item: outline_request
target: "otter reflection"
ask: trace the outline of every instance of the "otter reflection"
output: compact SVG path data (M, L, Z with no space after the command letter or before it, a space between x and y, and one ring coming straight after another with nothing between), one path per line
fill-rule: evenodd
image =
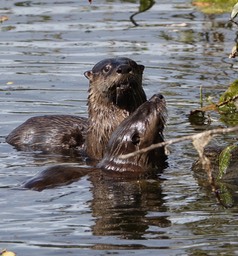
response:
M166 238L164 228L170 226L171 224L166 214L167 208L164 204L164 196L162 192L161 185L162 181L156 176L151 176L147 179L126 179L118 181L109 176L99 179L92 175L91 174L89 178L92 183L92 189L93 198L91 202L92 215L96 218L95 223L92 227L92 231L94 235L110 236L114 235L119 236L125 239L143 239L156 236Z

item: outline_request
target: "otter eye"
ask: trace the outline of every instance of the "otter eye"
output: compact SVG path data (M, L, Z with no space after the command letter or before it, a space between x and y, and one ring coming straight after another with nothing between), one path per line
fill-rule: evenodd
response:
M133 144L136 145L140 143L140 137L138 133L134 133L131 138Z
M110 65L106 65L103 69L104 72L107 73L110 71L111 67Z

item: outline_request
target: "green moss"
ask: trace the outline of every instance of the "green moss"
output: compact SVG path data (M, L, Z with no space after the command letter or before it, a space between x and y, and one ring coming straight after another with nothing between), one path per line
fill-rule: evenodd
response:
M201 11L207 14L219 14L229 12L231 12L233 7L237 2L237 0L193 0L192 3Z

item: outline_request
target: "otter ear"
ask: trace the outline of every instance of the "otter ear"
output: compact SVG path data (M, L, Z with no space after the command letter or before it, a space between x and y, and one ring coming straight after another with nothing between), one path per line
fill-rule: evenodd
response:
M93 76L93 72L91 70L89 71L84 72L85 77L90 81L92 80Z
M140 143L140 137L139 132L138 134L137 132L133 134L131 138L133 144L136 145Z
M145 68L145 66L143 65L138 65L141 72L143 72Z

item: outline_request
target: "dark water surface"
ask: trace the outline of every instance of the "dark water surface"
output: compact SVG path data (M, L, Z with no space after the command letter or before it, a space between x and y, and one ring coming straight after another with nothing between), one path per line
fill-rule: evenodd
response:
M190 124L188 120L189 110L199 107L199 92L201 85L207 95L217 96L233 81L237 78L237 61L228 59L236 29L225 27L230 15L207 16L196 11L188 0L157 1L151 9L134 17L139 26L135 27L128 18L139 9L139 3L135 1L95 1L90 6L87 1L57 1L53 0L20 2L13 0L1 0L0 15L7 15L10 19L0 25L0 143L0 206L1 248L6 248L24 256L43 255L202 255L238 255L238 205L234 200L234 207L226 209L218 203L210 188L202 186L194 177L191 167L197 155L191 144L182 143L171 146L171 154L169 158L169 166L158 180L147 180L99 184L87 176L69 185L39 192L21 189L21 184L27 179L51 165L62 163L77 163L77 159L64 156L25 152L19 152L5 143L5 136L15 127L31 116L46 114L72 114L87 116L87 109L86 105L88 82L83 75L84 71L91 69L96 62L104 58L123 55L129 57L146 66L144 78L144 87L148 97L158 92L164 93L167 101L169 118L166 134L166 139L194 133L201 129ZM212 115L212 127L224 126L217 116Z

